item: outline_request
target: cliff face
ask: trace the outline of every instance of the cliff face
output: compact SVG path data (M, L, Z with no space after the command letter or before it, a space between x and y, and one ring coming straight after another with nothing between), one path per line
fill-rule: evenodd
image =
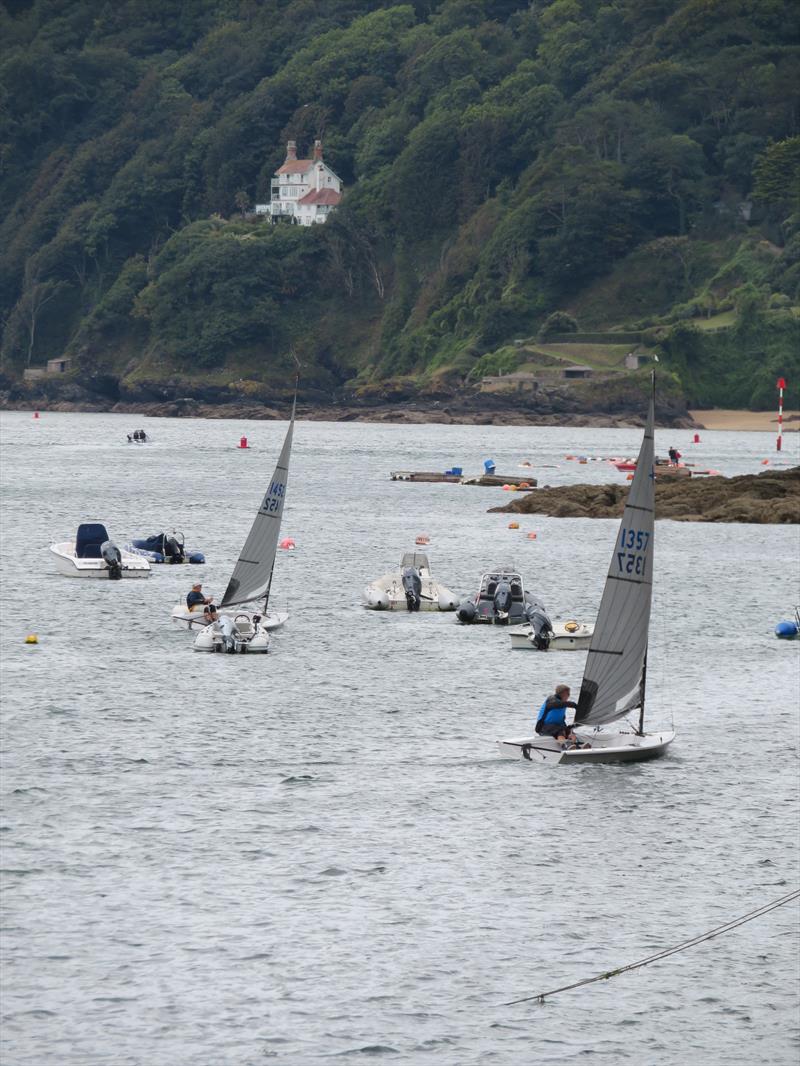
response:
M727 478L717 476L705 478L685 478L674 480L656 480L656 515L658 519L710 522L742 522L764 524L783 524L800 523L800 466L789 470ZM522 514L541 514L557 517L579 517L612 518L621 516L629 488L621 485L575 485L539 489L492 511Z

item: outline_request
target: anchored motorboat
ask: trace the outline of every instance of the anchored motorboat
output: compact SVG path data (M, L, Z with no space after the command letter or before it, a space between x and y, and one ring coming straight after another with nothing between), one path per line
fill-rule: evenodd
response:
M365 606L372 610L441 611L453 611L458 605L458 599L454 593L432 577L428 557L424 552L408 552L403 554L398 569L387 573L371 582L364 590Z
M202 552L186 549L183 533L174 531L168 534L164 532L145 538L134 539L124 545L123 550L146 558L149 562L159 564L181 564L185 563L200 564L205 563L205 557Z
M520 625L509 630L512 650L580 650L588 648L594 631L594 625L579 622L574 619L561 623L551 623L548 631L536 633L530 624Z
M497 566L482 576L478 591L474 597L462 600L458 607L457 614L458 621L465 624L476 623L490 623L506 625L518 625L528 622L539 635L550 629L550 622L545 609L535 596L524 589L522 578L515 568L508 566Z
M150 562L145 558L120 549L112 542L105 526L99 522L80 523L74 540L54 543L50 547L60 573L72 577L115 579L151 576Z

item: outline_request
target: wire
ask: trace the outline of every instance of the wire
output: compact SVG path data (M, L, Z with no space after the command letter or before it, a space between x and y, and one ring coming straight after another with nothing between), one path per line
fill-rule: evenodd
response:
M546 997L565 991L581 987L602 980L606 980L623 973L634 970L720 935L767 913L800 897L800 890L794 890L783 897L704 933L638 961L559 988L506 1002L500 1006L509 1006L534 1000L543 1003Z

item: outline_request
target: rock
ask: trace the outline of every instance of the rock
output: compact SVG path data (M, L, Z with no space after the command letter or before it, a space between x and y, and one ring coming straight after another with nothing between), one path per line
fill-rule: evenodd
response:
M721 476L656 481L656 518L690 521L772 524L800 524L800 466L791 469L727 478ZM495 513L542 514L555 517L573 517L612 518L621 516L629 486L607 485L572 485L555 488L542 488L515 499L506 506L490 509Z

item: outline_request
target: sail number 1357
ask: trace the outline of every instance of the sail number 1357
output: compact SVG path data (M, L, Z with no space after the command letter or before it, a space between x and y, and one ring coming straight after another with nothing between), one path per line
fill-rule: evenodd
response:
M631 529L623 527L620 533L619 549L616 553L619 573L633 576L644 577L646 572L646 554L649 543L650 533L645 531Z

